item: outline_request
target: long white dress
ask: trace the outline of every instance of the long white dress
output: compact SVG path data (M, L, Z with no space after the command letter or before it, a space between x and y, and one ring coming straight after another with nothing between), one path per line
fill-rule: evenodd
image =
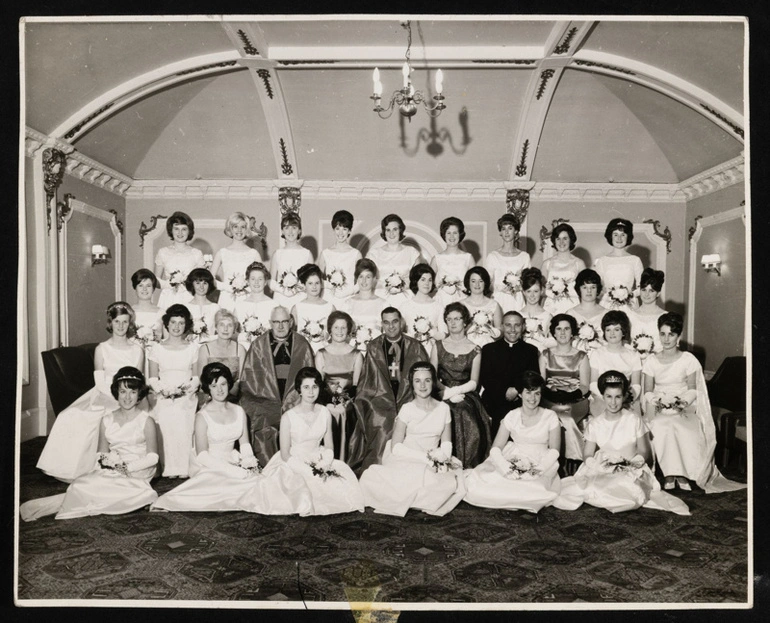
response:
M175 303L185 303L191 300L192 296L185 287L184 282L190 272L195 268L204 266L203 253L198 249L187 245L185 252L178 252L173 245L160 248L155 259L155 264L163 267L162 274L157 276L161 284L161 290L157 304L164 312L171 305ZM179 271L177 277L181 278L181 285L173 286L168 282L175 271Z
M359 250L354 247L344 252L340 252L329 249L325 249L320 253L323 260L325 273L324 288L324 298L338 307L342 301L354 293L356 289L355 272L355 265L362 256ZM329 281L329 276L333 276L335 283Z
M386 445L381 465L371 465L362 473L360 483L366 506L373 507L375 513L404 516L411 507L433 515L444 515L453 509L465 496L465 483L461 466L458 460L456 469L437 474L428 462L427 452L438 447L445 427L451 420L451 414L447 403L439 402L436 408L427 413L411 401L402 407L397 416L406 426L406 435L403 444L409 449L424 454L424 458L392 454L390 440Z
M521 311L525 323L523 336L525 341L537 347L540 352L556 345L556 341L550 334L550 322L552 315L549 311L545 310L538 314L532 314L522 309Z
M602 320L607 310L604 308L598 313L591 317L585 317L577 308L573 308L565 312L576 319L578 327L578 335L573 337L573 343L575 347L585 352L589 352L606 344L603 335L603 331L601 325ZM590 339L583 336L587 334L593 334Z
M522 459L538 467L538 474L517 478L501 474L490 457L474 468L465 471L466 490L465 502L476 506L512 510L525 510L535 513L545 506L553 505L559 497L561 487L558 472L558 453L548 454L548 444L551 431L560 427L559 417L551 410L542 408L540 418L534 425L524 426L522 422L522 408L509 411L500 424L509 431L509 440L501 451L505 460ZM563 500L555 506L566 510L572 510L578 507Z
M469 297L459 301L467 307L471 315L471 322L468 327L466 333L469 340L480 347L499 339L502 331L494 326L494 313L498 304L495 299L491 299L484 305L480 307L473 305Z
M135 310L135 323L137 332L133 340L146 348L152 344L157 342L153 336L161 335L163 330L162 319L165 310L159 309L156 311ZM152 337L148 331L154 331Z
M314 353L319 350L327 344L327 320L329 315L334 309L333 303L325 301L319 305L308 303L303 300L295 304L297 319L297 331L310 342L312 348Z
M218 304L209 302L203 305L198 304L191 301L184 304L192 314L193 322L193 330L188 335L188 339L199 344L217 339L216 338L215 327L215 317L220 308Z
M271 268L272 274L275 278L271 280L271 288L276 304L282 305L289 310L300 300L304 298L302 287L297 277L297 270L307 264L313 263L313 257L310 251L303 247L298 248L279 248L274 252L271 262Z
M602 279L602 299L598 302L609 309L617 309L626 311L632 308L632 302L636 301L635 289L639 287L643 266L640 258L634 255L627 255L623 256L603 256L596 259L593 266ZM628 290L629 296L624 304L612 300L610 294L612 287L624 286Z
M443 308L450 303L457 301L465 297L463 282L466 272L475 265L472 254L465 252L450 254L438 254L434 256L436 267L436 281L437 291L435 298Z
M411 246L403 246L401 250L394 252L389 251L386 244L371 249L367 255L377 266L379 275L375 294L385 300L388 306L396 307L403 313L412 297L412 293L409 289L409 274L412 267L420 256L420 252ZM389 289L388 283L392 284Z
M696 401L681 413L669 414L649 408L644 418L652 434L652 447L663 475L682 476L694 481L707 493L723 492L745 488L745 484L738 483L724 478L716 467L714 461L714 453L716 446L716 434L703 373L699 362L690 352L682 351L680 357L672 362L662 363L656 354L649 356L644 363L642 373L654 378L654 396L669 399L682 396L688 389L687 377L695 373L697 397Z
M262 476L250 473L237 467L241 454L233 448L242 433L246 414L240 406L234 405L236 416L231 423L221 424L211 418L206 407L199 411L207 425L208 452L213 462L205 466L200 463L196 450L191 449L189 459L189 471L191 478L158 498L150 510L160 509L172 511L226 511L241 510L238 501L253 485L253 480Z
M368 342L381 334L381 312L387 305L386 300L376 296L374 298L361 300L351 297L345 300L340 308L351 316L356 326L355 332L350 341L357 347L359 351L365 354Z
M446 334L446 326L443 320L443 308L440 302L434 299L428 302L418 302L413 299L410 303L401 310L406 327L405 334L420 341L429 353L436 339L443 339Z
M245 281L246 277L245 272L247 267L254 262L263 262L262 258L260 254L256 249L249 247L239 250L233 250L225 247L220 250L221 266L223 277L223 281L217 281L217 287L220 291L220 295L218 303L221 307L232 312L234 310L236 302L248 295L248 287L245 293L234 294L230 282L235 276L240 275Z
M192 439L197 401L196 391L192 390L177 398L168 398L156 393L157 401L151 414L158 424L161 433L163 452L163 476L187 476L189 472L189 454L192 447ZM197 379L193 379L193 371L198 357L198 345L191 343L184 348L177 350L168 349L164 344L160 344L150 350L148 358L159 365L159 377L161 384L169 388L191 383L197 386Z
M585 503L617 513L643 507L669 511L682 515L690 515L687 505L679 499L663 491L647 465L642 461L635 465L617 466L618 461L629 461L635 458L637 440L646 434L647 428L640 417L631 411L623 409L617 418L609 419L602 413L589 419L585 434L586 441L595 442L599 448L593 457L586 459L573 477L562 479L562 491L571 497L582 497Z
M495 250L488 254L483 262L492 279L493 296L501 306L503 313L513 310L520 311L524 305L524 300L521 288L521 271L531 266L531 259L528 253L521 251L517 256L506 256ZM513 283L507 286L504 281L507 275Z
M26 502L20 506L21 518L27 521L57 512L56 519L70 519L80 517L105 514L113 515L127 513L151 504L156 500L157 494L148 483L157 471L155 465L130 473L129 478L112 470L106 470L94 465L96 454L91 457L92 471L79 477L70 485L65 493ZM110 452L116 452L126 464L143 457L147 454L144 430L149 413L141 410L134 419L121 426L115 420L113 412L104 416L105 437L109 444Z
M248 350L252 341L257 337L270 329L270 316L273 310L278 304L274 299L269 298L258 302L254 302L243 299L236 301L234 313L240 324L240 332L238 335L238 343ZM252 329L256 329L256 332L248 333Z
M565 313L580 302L579 298L574 286L576 277L580 270L581 263L577 257L569 257L565 263L558 255L553 255L543 266L543 273L546 280L545 294L546 298L542 306L553 315L560 313Z
M70 482L92 470L98 443L99 426L102 416L118 408L118 404L111 394L102 392L97 387L93 387L60 413L56 419L36 466L47 474L65 482ZM134 343L126 350L116 348L107 340L100 345L103 361L104 378L107 391L117 370L125 366L138 367L142 356L142 348Z
M592 373L592 379L609 370L613 370L623 373L630 382L633 372L639 372L641 376L642 364L641 358L637 352L628 345L624 345L623 349L618 352L611 351L605 346L590 351L588 355ZM592 413L601 413L606 409L603 398L600 394L595 380L591 385L591 394L592 400L590 409ZM637 399L632 405L632 409L637 415L641 415L640 403Z
M272 457L262 472L262 476L238 502L242 510L264 514L287 514L298 513L302 516L313 515L325 515L364 510L364 501L358 481L354 473L344 462L334 459L327 464L338 476L329 476L325 479L320 475L314 475L311 464L321 462L322 442L332 416L326 407L316 404L313 415L300 413L295 407L283 414L289 420L291 438L290 459L284 462L279 451ZM275 512L274 503L275 495L288 496L292 507L289 511Z
M631 322L631 341L632 345L636 343L640 346L644 346L646 342L650 342L647 338L651 338L653 346L653 352L658 354L662 349L657 322L661 315L667 312L660 308L659 311L653 314L641 314L635 310L628 310L626 312ZM650 352L639 352L644 361L650 354ZM636 341L641 339L644 338L644 341Z

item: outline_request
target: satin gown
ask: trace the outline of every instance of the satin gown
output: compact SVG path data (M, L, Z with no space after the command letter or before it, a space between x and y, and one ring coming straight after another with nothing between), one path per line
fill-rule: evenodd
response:
M254 302L243 299L236 301L234 313L240 324L240 331L238 335L238 342L248 351L251 343L258 335L248 333L246 323L250 323L250 318L254 317L260 326L259 335L270 330L270 316L273 310L278 304L274 299L269 298L258 302Z
M530 255L522 250L517 256L506 256L497 251L493 251L487 255L484 264L492 279L493 287L493 296L500 305L504 314L512 310L519 311L524 305L524 300L522 292L520 279L522 270L531 266ZM515 283L512 290L504 284L504 279L510 272Z
M276 304L285 306L289 312L295 304L305 298L302 286L297 278L297 270L306 264L313 263L312 253L304 247L294 248L287 248L283 247L276 250L272 258L271 274L276 277L271 282L271 288ZM284 273L288 273L288 277L295 287L286 287L281 285L281 278Z
M189 471L191 478L158 498L150 510L187 511L227 511L240 510L239 500L253 485L253 480L263 477L258 474L251 474L245 470L237 467L241 454L233 447L242 434L246 415L241 407L234 405L236 416L232 422L224 424L217 423L209 414L206 407L198 412L205 419L207 426L208 451L211 463L207 465L201 464L195 449L191 449L189 456Z
M366 256L377 264L379 276L374 294L386 300L386 306L393 306L403 312L412 296L409 286L409 273L412 267L418 259L420 255L419 251L409 246L405 246L397 252L389 252L386 245L372 248ZM388 277L396 274L400 277L402 286L399 290L388 290L385 285Z
M348 313L353 319L356 326L354 335L351 339L351 343L355 345L359 351L365 355L368 342L381 334L381 312L387 305L386 301L379 297L361 300L350 297L342 303L340 309Z
M624 256L604 256L597 258L593 266L602 279L602 297L599 303L609 309L618 309L626 312L633 307L636 297L632 292L639 287L643 266L640 258L634 255ZM610 289L618 286L625 286L629 291L630 296L624 304L613 302L610 296Z
M545 275L545 265L543 271L546 282L545 293L546 297L543 306L552 316L561 313L565 313L573 307L579 304L580 300L574 287L576 277L580 269L580 263L578 258L572 257L565 262L559 259L559 256L555 255L548 260L548 271ZM565 285L563 292L557 294L551 289L557 286Z
M641 314L635 310L630 310L626 312L631 322L631 344L641 336L645 336L652 339L654 353L659 353L662 349L657 322L661 315L667 312L659 307L659 311L653 314ZM640 352L641 359L644 360L652 353L644 353Z
M141 345L146 348L158 342L154 336L161 336L163 330L162 317L166 310L159 309L156 311L135 310L135 324L137 333L131 340ZM151 329L153 331L153 335L148 334Z
M220 291L220 295L218 303L222 308L233 312L237 301L241 300L248 295L248 289L243 293L237 294L233 292L229 281L238 274L245 279L246 268L253 262L263 262L262 258L259 252L255 249L250 247L239 250L232 250L225 247L220 250L221 268L223 276L223 281L217 280L217 287Z
M356 425L358 418L353 399L355 395L355 389L352 384L353 378L353 371L359 352L356 348L349 353L340 355L331 353L324 348L319 351L323 358L323 369L325 389L325 400L331 400L336 396L338 400L346 401L345 413L340 419L332 414L332 429L334 441L334 458L346 461L348 457L360 455L360 447L358 451L350 448L351 437Z
M325 277L329 276L336 272L344 275L344 283L335 285L327 279L324 280L324 289L323 294L325 299L333 303L338 308L343 301L357 290L355 278L355 266L357 261L362 258L360 251L354 247L344 252L339 252L328 249L324 249L321 253L325 269Z
M97 387L93 387L60 413L57 417L36 466L50 476L69 483L93 469L95 455L97 448L100 422L103 416L118 408L118 404L111 394L103 393ZM114 376L120 368L127 366L138 367L142 356L142 348L134 343L128 350L117 349L107 340L100 344L103 361L103 371L107 389L111 384Z
M219 304L209 303L202 305L190 301L185 304L192 316L194 324L193 327L197 327L202 320L205 324L206 332L196 333L191 331L188 335L188 339L199 344L216 339L215 326L215 317L220 308Z
M452 432L453 452L465 468L473 468L485 459L491 446L490 417L487 413L476 390L465 393L462 402L446 402L452 415ZM467 383L470 379L474 359L482 350L477 346L469 353L458 355L452 354L444 348L443 344L440 340L436 345L438 357L438 378L445 386L454 387Z
M463 280L467 271L475 265L472 254L465 252L453 254L438 254L434 256L436 267L436 276L435 281L437 289L435 297L441 306L442 314L445 306L452 302L458 301L465 297ZM442 285L445 278L447 283Z
M362 473L360 483L366 505L371 507L378 513L403 517L411 507L432 515L444 515L453 509L465 496L465 485L461 467L458 462L455 469L439 474L428 463L427 452L438 447L444 428L452 419L447 403L440 402L433 411L426 412L417 407L413 401L402 406L397 418L406 425L406 435L403 444L408 448L424 456L405 456L391 453L391 442L388 441L380 465L371 465Z
M334 309L333 304L325 301L319 305L300 301L295 305L297 320L297 330L310 344L315 354L327 344L327 320L329 315Z
M595 380L603 373L609 370L614 370L623 373L630 382L633 372L639 372L641 380L642 360L638 353L628 345L624 345L623 349L619 352L611 351L605 346L591 351L588 356L592 372L592 383L591 388L592 396L590 409L592 413L602 413L605 409L605 404L603 398L600 394ZM641 417L640 399L632 403L631 410Z
M203 253L195 247L187 246L184 252L175 251L175 247L171 245L159 249L155 259L155 264L163 267L162 274L157 275L161 283L161 291L157 303L158 307L164 311L171 305L177 303L187 303L193 298L183 283L173 288L168 281L174 271L178 271L183 282L193 269L204 266Z
M459 301L467 307L471 315L471 322L468 326L466 333L469 340L478 346L482 347L500 338L501 334L500 329L494 327L494 313L496 309L497 303L494 299L490 299L484 306L480 307L474 306L470 301L468 297Z

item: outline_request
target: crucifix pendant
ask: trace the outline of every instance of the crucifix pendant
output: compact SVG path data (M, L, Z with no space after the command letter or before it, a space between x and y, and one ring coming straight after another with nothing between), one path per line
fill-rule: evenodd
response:
M395 357L393 361L388 367L392 379L399 379L399 364Z

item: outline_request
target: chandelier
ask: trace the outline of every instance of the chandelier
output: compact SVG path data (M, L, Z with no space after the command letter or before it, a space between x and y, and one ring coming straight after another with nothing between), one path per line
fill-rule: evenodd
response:
M431 106L427 97L420 91L416 91L411 83L410 76L412 69L410 62L411 43L412 39L411 20L401 24L408 32L408 43L405 55L405 62L402 67L403 87L394 91L386 108L382 108L381 101L383 87L380 81L379 69L375 67L373 74L373 95L369 98L374 101L375 105L374 111L383 119L389 118L397 106L401 115L411 121L411 117L415 115L418 109L417 105L421 104L431 117L437 117L446 106L443 102L443 75L441 69L436 72L435 81L435 89L437 94L432 97L436 104Z

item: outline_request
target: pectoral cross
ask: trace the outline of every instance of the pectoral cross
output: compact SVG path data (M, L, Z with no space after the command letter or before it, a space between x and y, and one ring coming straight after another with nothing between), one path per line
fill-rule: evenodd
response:
M388 367L392 379L399 379L399 373L400 371L398 358L394 357L393 361Z

